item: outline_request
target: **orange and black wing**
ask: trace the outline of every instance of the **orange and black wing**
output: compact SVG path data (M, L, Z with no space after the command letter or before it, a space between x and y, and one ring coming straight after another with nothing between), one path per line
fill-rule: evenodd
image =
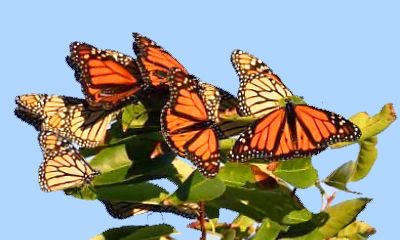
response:
M260 119L256 121L243 133L240 136L234 145L230 154L231 159L238 161L245 161L251 159L268 159L272 160L289 159L299 157L305 157L317 154L326 148L331 144L344 141L355 141L360 137L361 133L358 127L348 120L341 116L331 112L306 105L293 105L289 102L286 108L281 108L272 112Z
M307 105L294 105L293 110L296 121L296 134L295 138L297 139L296 146L296 150L302 155L306 155L310 150L312 154L316 153L332 144L339 142L349 142L358 140L361 135L361 131L355 124L338 114L332 112Z
M135 41L133 44L133 48L140 64L142 73L145 75L142 77L147 79L149 85L156 88L168 88L168 81L167 76L171 69L175 68L181 71L186 74L188 73L184 66L168 52L160 46L150 39L137 33L132 33Z
M84 159L73 145L66 139L53 132L48 131L44 131L39 133L39 142L43 153L44 159L43 163L39 166L39 183L42 190L47 192L52 191L63 190L71 188L81 187L82 185L90 183L91 181L99 172L95 171Z
M268 159L272 157L274 152L280 144L280 139L284 131L289 129L285 129L286 121L286 113L284 109L279 109L274 111L262 118L253 122L250 126L246 131L242 133L236 141L230 153L230 158L235 161L246 161L254 158L263 159Z
M146 85L142 79L139 67L135 59L114 50L102 50L86 43L74 42L70 46L70 56L66 57L67 62L75 71L75 78L81 83L84 94L91 105L98 106L108 109L113 108L129 100L133 102L137 100L137 96Z
M187 75L179 70L175 70L170 77L170 98L168 102L164 107L161 116L161 127L163 136L170 147L180 156L190 159L202 174L210 177L215 176L219 168L219 154L218 137L220 134L215 123L215 109L211 106L206 106L216 102L214 101L204 101L201 95L202 90L196 78Z

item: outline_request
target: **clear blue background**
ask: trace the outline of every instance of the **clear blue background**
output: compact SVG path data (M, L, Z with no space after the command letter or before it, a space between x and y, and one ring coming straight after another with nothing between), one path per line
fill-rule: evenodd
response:
M269 1L204 1L189 3L182 1L129 1L103 4L98 1L46 1L2 1L0 7L1 78L2 88L1 100L2 132L1 143L2 149L0 182L2 186L1 200L1 239L87 239L109 228L123 225L169 223L174 225L184 234L174 235L178 239L198 239L200 233L185 228L189 221L166 214L157 214L139 216L123 221L111 219L98 202L84 201L65 196L63 192L49 193L41 192L37 183L37 169L42 159L34 129L13 116L14 98L17 94L32 93L49 93L81 97L80 86L74 81L73 72L64 62L71 41L84 41L101 48L109 48L133 55L131 32L139 32L155 40L173 54L192 73L204 80L223 87L232 92L237 92L238 80L229 61L231 50L238 48L249 51L267 62L293 92L301 96L310 104L348 116L360 111L366 111L374 115L386 102L392 102L399 108L399 87L400 39L399 35L400 7L395 1L333 1L326 3L319 1L280 1L276 4ZM352 184L350 188L375 199L359 217L376 227L378 232L373 239L390 239L398 235L399 196L398 178L400 169L398 151L400 131L397 121L385 132L379 136L379 157L369 176L361 182ZM355 146L350 148L325 151L313 160L322 178L342 163L355 158L358 150ZM314 211L318 211L321 203L318 192L313 189L300 192L305 204ZM336 202L359 196L338 192ZM225 212L223 219L230 219L233 215Z

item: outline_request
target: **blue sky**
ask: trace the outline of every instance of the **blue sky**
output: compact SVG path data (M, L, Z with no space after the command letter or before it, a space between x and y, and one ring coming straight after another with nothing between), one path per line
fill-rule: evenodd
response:
M108 216L100 203L80 200L65 196L62 192L46 193L40 191L37 181L37 169L43 157L36 140L37 134L33 128L21 122L13 116L15 95L30 93L47 93L82 97L79 85L75 82L72 70L64 62L71 41L84 41L100 48L111 48L133 56L131 32L139 32L153 39L170 52L192 73L204 80L236 93L238 86L238 80L229 60L232 50L239 48L250 52L262 59L274 70L294 93L304 97L309 104L348 116L360 111L365 111L374 114L386 103L393 102L397 109L400 105L399 89L400 38L399 34L400 6L396 1L337 1L329 3L318 1L279 2L265 1L203 1L195 3L176 1L155 2L145 1L121 1L105 4L98 2L80 1L48 2L42 1L3 1L0 5L2 82L1 113L3 117L1 145L3 150L1 182L3 186L0 208L2 215L2 239L87 239L111 227L126 225L155 224L164 222L173 224L184 234L176 235L177 240L198 238L198 232L186 229L187 220L166 214L162 217L158 214L138 216L124 221L115 220ZM373 239L387 239L398 234L398 174L400 167L396 142L400 133L399 125L396 121L388 130L379 136L378 159L370 175L361 182L351 184L349 188L375 199L359 217L376 227L378 232ZM355 158L358 150L355 146L345 149L325 151L313 160L322 178L344 162ZM319 211L320 200L317 190L300 191L304 202L311 210ZM336 202L358 196L338 192ZM232 214L224 214L226 220Z

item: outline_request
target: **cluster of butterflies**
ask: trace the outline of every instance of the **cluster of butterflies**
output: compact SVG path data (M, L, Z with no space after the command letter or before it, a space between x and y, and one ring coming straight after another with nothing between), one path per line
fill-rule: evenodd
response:
M252 159L281 160L309 156L319 153L331 144L342 141L356 141L361 135L360 129L350 121L335 113L307 105L290 91L276 74L264 62L252 55L240 50L235 50L230 58L240 80L240 85L237 98L223 89L201 81L195 76L191 74L168 52L147 37L134 33L133 48L137 58L131 57L113 50L102 50L85 43L73 42L70 46L70 54L66 59L68 64L75 72L75 78L80 83L85 99L43 94L30 94L17 96L15 114L24 121L35 127L39 132L39 143L43 152L44 160L39 169L39 180L41 189L45 191L54 191L80 186L91 181L99 172L91 168L78 151L78 147L93 148L104 142L109 125L116 118L123 107L143 101L153 93L164 94L167 99L161 110L160 122L161 132L167 144L177 155L189 159L204 176L213 177L218 173L220 162L220 153L219 140L235 136L239 136L229 154L231 160L240 162ZM254 118L253 122L232 120L234 115Z

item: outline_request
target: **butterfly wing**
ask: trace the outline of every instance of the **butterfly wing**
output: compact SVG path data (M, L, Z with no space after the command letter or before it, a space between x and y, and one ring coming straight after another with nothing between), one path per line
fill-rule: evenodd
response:
M185 203L177 205L166 205L162 203L144 203L140 202L120 201L108 201L102 200L101 202L105 205L107 212L113 217L119 219L124 219L133 216L145 213L150 211L155 212L167 212L176 214L190 219L194 219L198 217L199 206L197 204Z
M118 111L110 112L102 109L90 110L83 100L69 97L43 94L28 94L15 97L17 105L16 112L18 116L38 129L50 131L54 132L74 142L82 147L95 147L104 141L107 129L110 123L115 117Z
M44 131L39 133L39 142L45 159L39 168L39 183L42 190L47 192L52 191L63 190L71 188L80 187L85 184L90 183L94 177L100 173L91 168L90 166L79 153L77 149L72 144L72 143L53 132L48 131Z
M144 74L144 78L146 78L150 85L154 87L161 87L168 88L168 81L167 76L171 69L176 68L184 73L188 74L187 70L185 69L183 65L168 52L160 46L150 39L137 33L133 33L134 41L133 48L138 59L141 69Z
M190 159L202 174L210 177L215 176L219 168L219 154L218 137L219 133L213 121L215 114L211 107L206 106L207 103L210 104L214 101L204 101L200 92L202 91L196 79L176 69L173 74L172 80L170 82L170 98L167 104L163 108L161 116L161 127L163 136L170 147L180 156Z
M273 74L272 70L270 69L268 65L264 63L264 62L253 55L244 51L240 50L234 50L231 55L231 62L237 73L240 79L243 79L250 75L259 73L262 74Z
M228 92L211 84L200 82L199 84L202 90L201 94L205 102L208 102L207 106L212 106L211 109L218 109L218 111L214 111L213 121L217 122L217 124L222 134L222 138L227 138L241 133L247 128L248 124L235 121L221 119L221 116L236 115L238 111L237 112L238 99Z
M306 105L294 105L294 113L296 117L296 129L298 142L297 145L300 152L307 152L310 147L306 148L309 143L317 149L326 147L331 144L339 142L345 142L358 140L361 135L360 129L353 123L340 115L329 111ZM306 139L307 135L309 140L303 142L300 140Z
M252 116L257 118L265 115L275 110L279 107L279 101L284 98L292 96L292 93L285 86L274 79L273 75L254 74L247 77L243 80L241 80L239 90L238 92L240 112L242 116Z
M199 217L200 215L200 207L198 204L194 203L183 203L176 205L167 204L163 203L161 206L161 212L168 212L176 214L186 218L193 219L195 219Z
M220 94L221 98L219 108L219 115L220 117L225 115L226 116L238 115L239 114L239 110L238 109L239 103L238 99L228 92L221 89L219 89ZM219 119L221 120L217 123L222 132L225 138L238 135L246 130L249 124L245 122L241 122L229 120Z
M240 80L240 85L238 93L240 114L243 116L247 116L260 117L265 115L278 108L279 106L279 100L293 95L290 90L286 87L277 75L273 73L271 69L259 59L250 54L239 50L237 50L232 53L231 60Z
M102 50L86 43L74 42L70 46L70 55L66 59L70 67L74 69L76 79L81 83L83 91L88 101L95 106L101 106L104 108L109 109L129 100L135 102L139 93L147 85L142 81L139 66L134 58L113 50Z
M45 94L26 94L24 95L20 95L15 98L15 100L17 107L16 109L20 112L25 112L30 115L42 121L46 118L50 117L60 112L65 112L68 107L79 104L83 104L84 100L71 97L51 95Z
M125 219L129 217L142 214L147 212L152 211L152 205L150 204L144 204L139 202L117 201L111 201L101 200L101 201L105 206L107 211L113 218L120 219Z
M246 131L242 133L236 141L230 153L230 158L236 161L246 161L253 158L268 158L272 157L275 150L280 142L280 139L283 133L282 133L281 129L285 129L286 113L283 109L279 109L252 123Z
M66 113L61 112L44 120L43 128L57 132L61 135L66 137L82 147L87 147L91 148L103 143L106 136L107 130L111 122L115 117L116 113L111 113L97 112L86 110L83 105L70 106Z
M306 105L290 105L290 108L281 108L270 113L264 117L256 121L250 126L246 132L242 133L234 145L230 154L231 159L238 161L245 161L254 158L277 160L282 159L289 159L297 157L305 157L317 154L326 148L331 144L343 141L353 141L358 139L361 135L359 128L351 122L338 114Z
M219 114L226 115L231 115L238 114L238 108L239 102L237 98L235 96L228 92L220 88L218 88L219 93L220 95Z

